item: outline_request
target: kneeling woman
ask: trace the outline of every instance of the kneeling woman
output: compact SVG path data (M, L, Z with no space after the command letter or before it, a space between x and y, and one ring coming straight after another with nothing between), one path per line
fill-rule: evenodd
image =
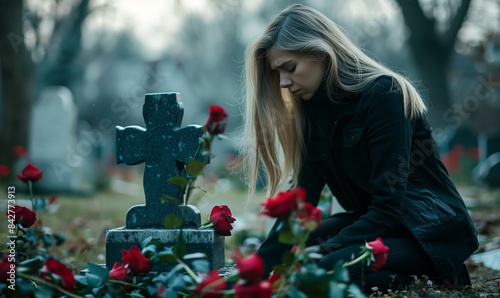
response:
M327 185L346 212L334 215L324 220L309 239L309 245L320 245L324 256L318 264L328 270L339 260L348 260L359 252L360 246L381 236L390 250L387 262L378 272L371 272L368 268L350 267L351 280L359 284L363 283L367 289L374 286L384 289L409 285L413 275L429 275L437 282L456 289L470 284L468 273L463 263L478 247L476 232L462 199L450 179L437 151L425 113L427 108L420 96L407 79L374 61L353 44L335 23L317 11L301 5L293 5L283 10L273 19L259 39L248 48L246 59L247 95L245 129L246 153L247 169L250 176L250 186L255 186L258 165L262 162L267 172L269 196L274 195L281 183L292 177L293 185L306 189L308 201L316 205L323 187ZM291 247L278 241L274 227L257 253L265 260L267 274L281 261L280 255Z

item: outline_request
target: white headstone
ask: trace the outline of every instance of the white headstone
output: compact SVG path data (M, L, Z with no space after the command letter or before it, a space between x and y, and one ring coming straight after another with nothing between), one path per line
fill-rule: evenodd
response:
M29 155L31 159L40 161L49 160L59 160L67 154L66 149L68 146L72 148L76 145L76 135L77 113L72 94L68 88L61 86L55 86L44 90L41 94L40 100L35 105L32 116L29 143Z
M84 156L77 150L87 144L80 144L77 128L77 111L71 91L63 86L51 86L41 92L40 98L35 105L32 114L28 147L28 157L30 161L44 172L43 177L37 184L37 191L46 192L70 192L87 193L92 192L94 186L87 181L84 167L90 156Z

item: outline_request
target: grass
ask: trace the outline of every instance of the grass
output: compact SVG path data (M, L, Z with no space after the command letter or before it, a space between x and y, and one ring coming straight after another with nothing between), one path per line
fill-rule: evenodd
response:
M38 222L45 227L50 227L51 233L64 233L66 240L62 247L54 247L50 249L51 253L65 257L65 261L78 269L86 268L87 262L100 263L105 263L105 238L106 230L125 226L125 221L127 210L134 205L145 203L143 190L123 182L119 183L115 188L123 192L118 192L110 190L101 191L91 196L61 195L57 196L58 209L53 213L46 210L37 212ZM229 187L227 181L221 180L216 183L203 183L206 188L202 191L198 189L194 191L189 203L194 205L200 210L202 222L206 221L213 206L218 205L228 205L236 219L233 232L246 230L250 222L253 229L257 229L260 236L264 236L265 219L257 216L259 209L257 200L247 202L244 192ZM6 203L0 204L0 222L6 223L0 226L0 239L6 239L7 234ZM26 199L28 194L16 193L16 203L31 208L31 203ZM231 244L237 242L239 237L226 237L226 243ZM123 189L129 189L129 193L124 193ZM35 197L37 197L35 184Z
M72 264L74 268L85 269L87 262L105 263L105 233L107 229L117 228L125 225L125 216L128 208L134 205L144 203L144 195L140 188L130 188L130 191L124 193L126 183L116 187L123 192L108 190L99 192L92 196L62 195L58 197L59 207L57 211L53 213L45 212L38 214L44 226L51 228L53 233L62 232L66 237L66 243L61 247L52 249L51 253L63 256L67 263ZM264 197L259 197L248 203L243 192L230 187L229 181L219 180L215 182L201 181L197 184L206 186L205 193L199 190L193 193L191 203L199 207L204 222L214 205L228 205L237 220L233 231L234 235L225 239L228 246L227 254L231 253L231 248L240 242L245 235L251 235L263 236L268 222L257 215L260 208L258 204ZM444 289L435 288L424 281L417 281L411 289L388 294L373 292L371 297L500 297L500 279L495 279L500 273L481 266L471 266L472 287L463 292L451 292ZM6 239L7 233L7 224L2 224L0 228L0 239ZM6 223L5 216L5 205L0 205L1 212L0 221ZM493 213L500 212L500 207L488 209ZM21 198L28 197L24 194L18 194L17 198L22 202Z

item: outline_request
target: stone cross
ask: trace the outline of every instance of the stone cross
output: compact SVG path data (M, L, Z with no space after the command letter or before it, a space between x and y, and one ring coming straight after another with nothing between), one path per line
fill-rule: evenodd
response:
M146 129L138 126L116 127L116 140L117 162L129 165L134 165L145 162L145 168L143 180L146 204L134 206L127 211L126 228L164 228L164 221L166 216L173 213L178 218L183 218L182 227L198 228L201 224L201 216L195 207L181 204L185 188L167 181L171 177L177 176L186 177L185 166L195 155L198 149L200 139L203 133L203 128L198 125L190 125L180 129L183 116L183 107L179 93L155 93L146 95L143 110L143 116L145 121ZM198 160L203 161L203 157L197 156ZM163 196L171 199L162 200Z

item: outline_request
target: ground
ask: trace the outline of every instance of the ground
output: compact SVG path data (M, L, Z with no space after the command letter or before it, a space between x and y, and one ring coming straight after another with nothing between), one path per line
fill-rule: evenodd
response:
M105 233L107 229L119 227L125 225L125 216L127 209L131 206L144 203L142 189L137 184L121 181L112 181L107 190L100 191L91 196L65 195L59 195L48 211L39 214L39 219L44 226L49 227L53 233L63 232L66 236L66 242L61 248L55 248L51 251L65 256L65 260L77 268L83 269L89 261L96 263L104 263L105 247ZM226 245L233 246L240 243L244 235L263 236L269 224L265 219L257 215L260 208L259 203L263 200L263 196L247 201L243 191L232 188L228 182L220 180L215 183L203 183L207 193L198 192L193 195L192 202L198 206L202 214L202 221L206 219L213 205L228 205L231 209L236 220L233 236L226 238ZM500 191L491 189L461 188L460 191L470 209L472 217L481 235L481 251L496 249L500 249ZM424 281L417 283L411 291L393 293L385 297L500 297L500 272L488 268L481 264L476 264L468 261L473 287L461 293L455 293L440 289L434 289ZM5 239L6 232L6 225L1 225L0 230L0 237ZM26 198L26 194L17 194L18 201L22 203L22 197ZM373 297L383 297L374 291ZM0 208L5 211L3 204ZM230 246L228 252L232 251ZM227 255L227 259L232 257Z

